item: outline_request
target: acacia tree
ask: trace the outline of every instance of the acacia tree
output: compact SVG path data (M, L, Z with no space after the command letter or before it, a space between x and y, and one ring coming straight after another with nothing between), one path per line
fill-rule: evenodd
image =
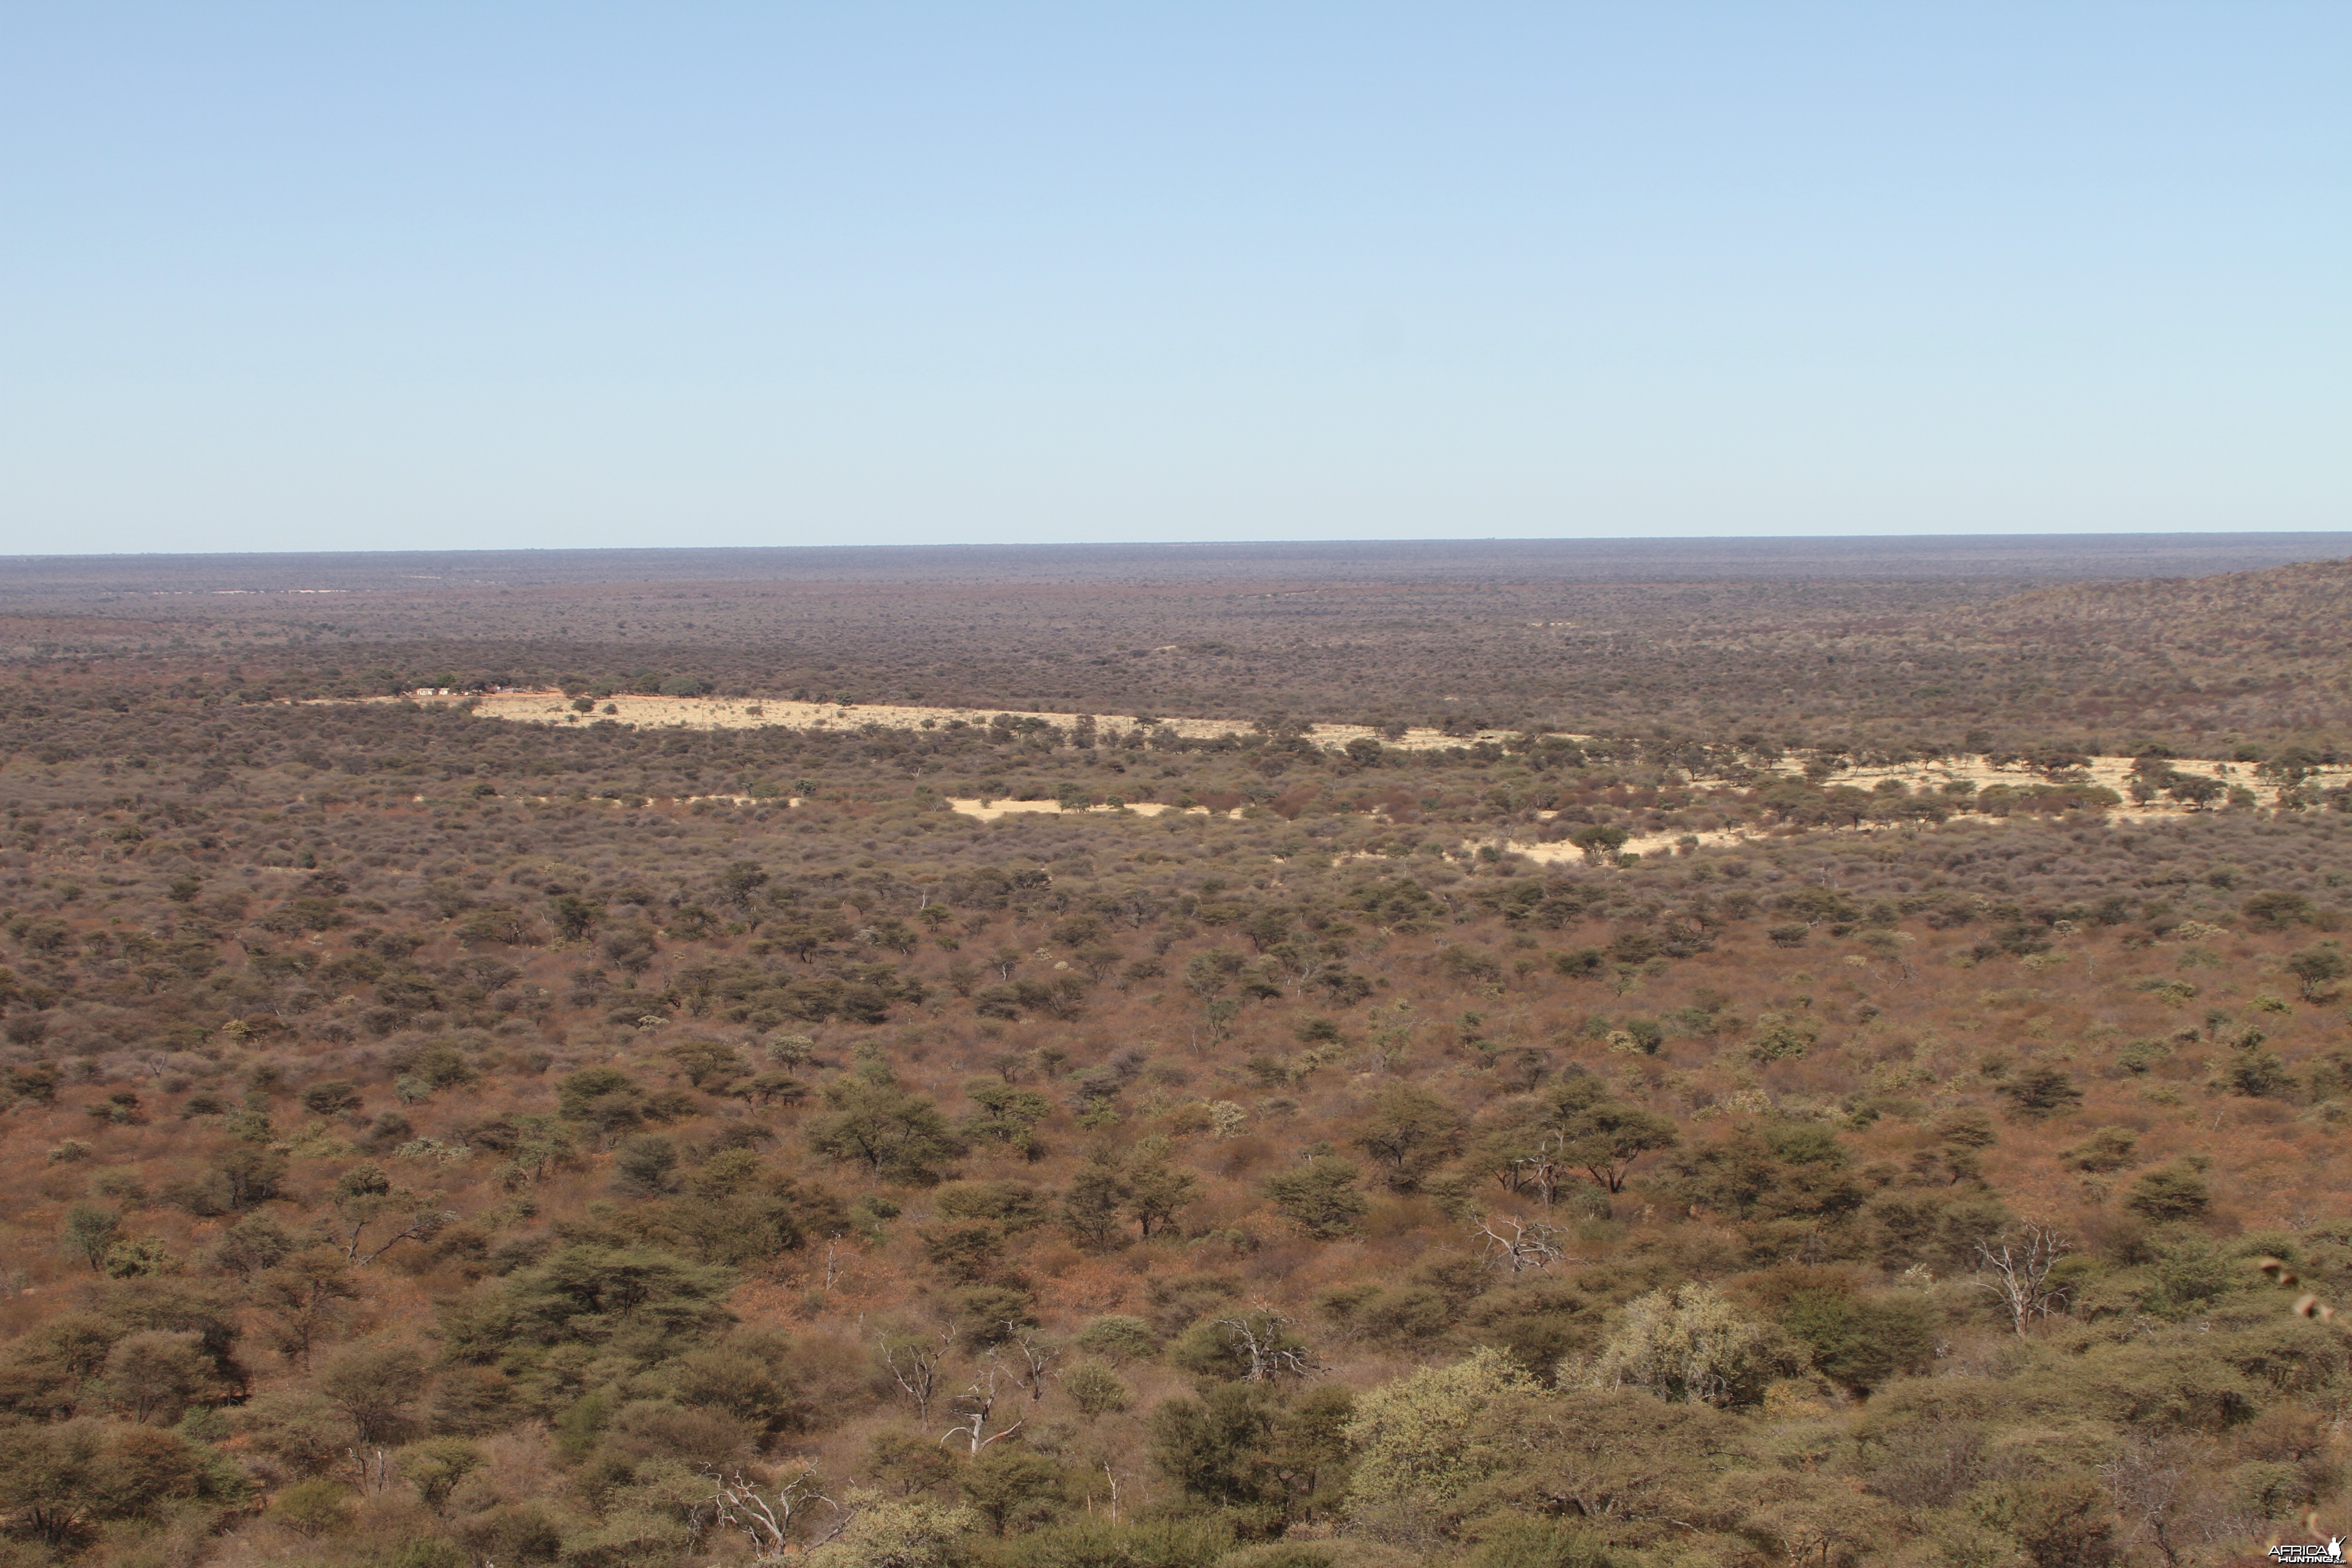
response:
M68 1205L59 1233L61 1249L85 1262L94 1274L102 1270L107 1254L120 1235L121 1215L99 1204L84 1201Z
M316 1379L319 1391L344 1413L362 1446L382 1446L396 1442L410 1430L410 1411L424 1393L427 1367L423 1355L409 1344L351 1344L323 1364Z
M1612 1195L1623 1191L1633 1165L1643 1153L1673 1148L1680 1142L1675 1125L1669 1118L1604 1098L1574 1098L1562 1094L1558 1121L1563 1142L1559 1152L1564 1162L1581 1166ZM1582 1080L1571 1080L1571 1087L1580 1088Z
M1625 829L1612 825L1592 825L1581 828L1571 836L1570 842L1580 851L1589 861L1602 864L1614 864L1631 836Z
M2304 1000L2315 1002L2321 1000L2323 988L2345 976L2352 968L2342 950L2332 947L2317 946L2293 952L2285 961L2286 969L2296 977Z
M1591 1077L1573 1077L1552 1092L1552 1125L1559 1129L1559 1162L1580 1167L1608 1192L1622 1192L1636 1161L1657 1150L1671 1150L1682 1141L1671 1119L1604 1096L1600 1082Z
M404 1241L428 1241L457 1218L453 1212L436 1206L422 1196L395 1187L385 1171L372 1163L348 1169L337 1181L331 1198L338 1217L336 1235L347 1263L364 1268Z
M294 1254L256 1277L253 1289L256 1302L265 1315L267 1336L276 1350L307 1370L315 1347L339 1314L343 1304L359 1297L345 1258L335 1247L320 1247Z
M1349 1162L1323 1158L1267 1178L1263 1190L1279 1210L1311 1237L1332 1238L1354 1234L1370 1205L1359 1184L1360 1170Z
M864 1164L873 1175L913 1182L935 1181L943 1163L962 1152L963 1146L932 1100L889 1080L854 1076L836 1079L824 1089L829 1111L813 1121L807 1135L813 1151L842 1163Z
M1213 1047L1223 1041L1239 1012L1239 1005L1223 994L1245 966L1240 955L1220 946L1196 954L1187 963L1184 972L1184 986L1201 1001L1208 1044Z
M113 1405L135 1422L166 1424L177 1419L189 1405L220 1396L227 1392L211 1356L206 1354L197 1333L150 1331L130 1334L115 1344L107 1358L101 1381Z
M1148 1239L1169 1224L1176 1213L1192 1201L1199 1184L1193 1175L1168 1160L1164 1140L1149 1140L1121 1175L1124 1194L1121 1203L1122 1212L1139 1224L1142 1238Z
M1129 1193L1123 1171L1108 1162L1097 1159L1083 1167L1073 1176L1061 1204L1061 1222L1085 1245L1097 1249L1111 1247L1120 1233L1118 1220Z
M1463 1121L1454 1109L1423 1089L1400 1084L1383 1089L1377 1100L1373 1119L1355 1141L1377 1162L1387 1168L1389 1185L1400 1191L1412 1191L1428 1173L1460 1151Z

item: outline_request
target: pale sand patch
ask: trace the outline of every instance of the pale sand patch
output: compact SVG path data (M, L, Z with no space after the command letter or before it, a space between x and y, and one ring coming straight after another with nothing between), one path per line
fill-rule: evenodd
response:
M797 807L804 804L803 797L762 797L745 795L717 794L682 796L645 796L647 805L690 806L700 802L719 802L739 805L777 805ZM607 805L618 808L625 803L621 798L609 796L586 797L581 804ZM553 804L560 798L544 795L510 797L542 805ZM414 798L422 803L426 797L419 795Z
M984 729L998 713L1066 727L1081 716L1067 712L898 705L843 705L780 700L614 696L583 715L558 691L488 693L472 699L476 714L506 721L556 726L613 721L638 728L730 729L776 726L809 730L918 729L961 723ZM2028 786L2049 782L2030 767L1998 767L1983 755L1969 755L1936 763L1847 769L1823 781L1867 790L1884 779L1898 779L1915 791L1937 791L1948 782ZM1374 738L1391 750L1434 750L1510 740L1514 731L1483 731L1465 738L1420 727L1393 741L1363 725L1316 724L1307 738L1332 751L1357 738ZM2080 771L2124 798L2099 815L2109 821L2190 816L2190 808L2165 798L2137 805L2128 797L2134 758L2100 755ZM1650 858L1673 853L1690 836L1704 848L1755 842L1769 836L1754 829L1732 828L1689 835L1671 832L1631 837L1623 851ZM2253 791L2260 804L2274 807L2284 786L2259 778L2251 763L2179 759L2169 764L2179 773L2207 776ZM987 822L1013 815L1063 815L1058 801L950 799L952 811ZM1542 865L1581 860L1582 851L1567 843L1489 839L1465 841L1468 849L1489 844ZM1163 718L1157 722L1187 739L1206 740L1252 733L1252 723L1235 720ZM1206 809L1146 802L1087 807L1092 813L1213 815ZM1114 744L1138 727L1131 716L1097 716L1097 734ZM1917 824L1865 825L1807 831L1873 834L1917 830ZM2352 782L2352 765L2316 769L2309 783L2324 786ZM462 699L452 695L357 699L370 702L415 701L446 707ZM700 799L757 805L749 795L677 797L663 804L689 805ZM1966 814L1953 824L2005 824L2010 818ZM1771 771L1801 777L1801 767L1785 763ZM1236 808L1224 816L1239 818L1246 808Z
M1033 719L1065 728L1082 716L1070 712L879 704L838 705L777 699L688 698L618 695L596 703L594 712L577 713L560 691L494 692L472 699L476 714L500 720L551 725L584 725L605 720L640 728L720 729L770 727L855 731L871 726L893 729L944 728L957 722L983 729L1000 712L1017 721ZM1369 726L1318 722L1307 737L1325 749L1338 749L1360 737L1379 740L1384 747L1409 751L1435 750L1507 741L1517 732L1494 729L1458 738L1430 728L1409 729L1400 739L1389 740ZM1208 740L1249 734L1255 726L1249 721L1166 717L1157 722L1185 739ZM1106 742L1122 741L1138 725L1130 715L1097 715L1097 734ZM414 701L445 707L462 700L452 694L360 699L371 702Z
M576 713L559 691L491 693L471 699L477 714L507 721L551 725L582 725L606 720L639 728L726 729L768 727L852 731L872 726L892 729L941 728L955 722L983 728L999 713L1067 727L1082 715L1068 712L880 704L846 706L784 700L614 696L587 714ZM1831 776L1826 783L1866 788L1885 778L1896 778L1916 788L1961 781L2017 785L2046 782L2030 767L1997 767L1983 756L1970 755L1934 763L1852 768ZM1327 749L1339 749L1353 739L1373 738L1392 750L1436 750L1511 740L1516 731L1487 729L1464 738L1418 727L1391 742L1367 726L1318 722L1306 737ZM2166 816L2187 809L2168 801L2137 807L2127 798L2134 758L2101 755L2083 769L2097 784L2126 796L2120 812L2133 816ZM2252 764L2180 759L2170 765L2178 772L2209 776L2253 790L2273 805L2279 787L2257 776ZM1186 739L1209 740L1253 732L1247 721L1170 717L1157 721ZM1097 732L1105 741L1119 741L1138 726L1130 715L1097 715ZM462 700L455 693L434 697L403 696L319 701L418 702L445 707ZM2352 765L2317 769L2313 781L2325 784L2352 782ZM1773 771L1798 777L1801 767L1785 763ZM1592 737L1570 734L1558 738L1577 742Z
M1057 801L963 798L950 797L948 803L954 812L985 821L994 821L1007 815L1072 815ZM1118 806L1105 805L1084 807L1085 814L1112 815L1123 812L1150 818L1171 812L1183 815L1241 816L1246 807L1238 807L1220 815L1202 806L1181 807L1163 803L1139 802Z
M1852 770L1829 781L1866 787L1884 777L1898 777L1916 790L1935 787L1948 779L1968 778L1979 784L2030 784L2046 782L2028 769L1996 769L1980 758L1969 758L1949 765ZM1791 837L1752 826L1697 831L1668 831L1629 837L1619 852L1649 858L1665 858L1687 848L1724 848ZM1959 813L1943 824L1914 821L1812 827L1801 830L1805 836L1826 833L1866 837L1950 827L2006 826L2032 817ZM1467 851L1491 847L1542 865L1585 862L1582 849L1566 841L1529 841L1504 838L1465 839ZM1064 814L1064 808L1055 801L950 800L952 810L983 820L995 820L1008 814ZM2254 789L2264 805L2275 805L2279 787L2256 780L2249 764L2176 763L2177 771L2200 773ZM2163 800L2136 805L2126 794L2124 801L2097 814L2102 821L2118 822L2190 815L2187 806ZM2120 795L2130 777L2130 759L2099 758L2093 775ZM1100 805L1086 808L1097 815L1125 810L1148 816L1180 808L1155 803L1135 803L1123 807ZM2352 768L2332 767L2319 771L2326 776L2352 776ZM1239 819L1247 807L1237 807L1221 816ZM1204 807L1181 808L1190 815L1213 815ZM1553 820L1557 812L1538 811L1538 821ZM1381 812L1347 814L1380 820ZM1352 858L1386 858L1366 852Z
M1762 840L1767 835L1753 830L1737 828L1690 833L1671 832L1629 837L1621 852L1640 855L1646 858L1670 854L1687 837L1697 839L1697 847L1724 847ZM1540 863L1556 863L1584 859L1582 851L1566 841L1528 843L1507 843L1504 848Z
M1945 783L1969 782L1981 788L1994 784L2027 787L2049 782L2034 770L2023 766L1998 767L1983 755L1967 755L1939 763L1855 768L1832 774L1824 783L1869 789L1883 779L1896 779L1916 790L1936 791ZM2143 805L2135 804L2128 794L2136 758L2099 755L2080 770L2095 784L2124 796L2120 805L2107 808L2107 815L2126 818L2166 817L2190 814L2180 803L2160 798ZM2182 759L2168 764L2178 773L2208 777L2252 791L2261 805L2275 806L2285 786L2259 776L2252 763ZM2305 784L2326 787L2352 781L2352 766L2336 765L2315 769ZM1775 770L1790 776L1801 776L1801 767L1784 765Z
M1664 833L1629 837L1619 853L1648 858L1665 858L1684 848L1717 848L1784 841L1792 835L1738 828L1692 833ZM1539 864L1585 863L1588 858L1580 848L1566 841L1528 841L1490 839L1465 841L1465 847L1474 850L1490 846ZM1800 830L1800 835L1844 834L1872 837L1879 834L1935 829L1939 825L1916 823L1816 827ZM2017 818L1974 816L1957 817L1943 826L2006 825ZM1695 845L1685 845L1685 837L1697 840Z
M1885 778L1897 779L1916 793L1937 793L1945 783L1966 781L1982 788L1990 785L2031 786L2049 782L2028 767L1998 767L1979 754L1941 763L1850 769L1830 776L1824 783L1869 789ZM2103 756L2093 759L2081 772L2124 798L2098 814L2101 820L2116 822L2193 816L2190 808L2168 798L2136 804L2127 794L2135 758ZM1684 847L1723 847L1759 842L1774 836L1751 828L1737 827L1693 834L1669 832L1630 837L1621 851L1650 858L1670 855ZM2258 777L2252 763L2179 760L2170 764L2177 773L2206 776L2252 791L2261 805L2276 807L2286 786ZM1805 829L1808 835L1826 832L1869 837L1944 826L2002 826L2027 817L1961 813L1941 825L1924 823L1877 823ZM1489 839L1468 844L1473 849L1489 845L1542 865L1581 861L1584 853L1570 843ZM2352 780L2352 765L2316 769L2307 783L2326 786ZM1774 770L1790 776L1802 776L1800 769L1786 766ZM1557 813L1537 812L1538 820L1551 820Z

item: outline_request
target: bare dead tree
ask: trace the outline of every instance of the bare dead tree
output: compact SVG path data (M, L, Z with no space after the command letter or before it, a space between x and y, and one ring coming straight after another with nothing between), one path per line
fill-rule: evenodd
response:
M841 1267L839 1258L842 1238L839 1233L835 1233L829 1237L824 1259L824 1289L828 1294L836 1287L841 1272Z
M1243 1352L1248 1365L1243 1382L1272 1382L1285 1375L1305 1378L1320 1369L1306 1347L1288 1342L1282 1331L1291 1326L1294 1321L1273 1312L1261 1303L1246 1313L1234 1318L1213 1321L1215 1325L1233 1331L1236 1349Z
M1547 1209L1552 1205L1560 1183L1571 1173L1564 1155L1564 1140L1547 1133L1528 1153L1511 1159L1506 1184L1514 1191L1532 1194Z
M894 1379L918 1407L918 1421L928 1425L929 1408L937 1397L941 1366L947 1358L954 1331L950 1328L943 1330L937 1343L924 1338L894 1342L887 1338L880 1342L878 1352Z
M358 1489L364 1493L382 1493L389 1488L391 1468L389 1455L385 1449L373 1447L366 1448L354 1447L346 1449L346 1457L358 1480Z
M1971 1283L1995 1296L2010 1312L2016 1333L2024 1338L2036 1320L2045 1320L2065 1307L2067 1287L2051 1282L2055 1265L2073 1251L2072 1242L2053 1226L2030 1221L2011 1236L1977 1243L1978 1276Z
M1025 1423L1025 1416L992 1433L988 1429L999 1399L1001 1382L1007 1373L995 1352L992 1350L982 1364L980 1374L965 1391L951 1397L950 1402L962 1418L940 1436L942 1444L951 1437L963 1437L969 1441L971 1455L977 1456L983 1448L1020 1429Z
M776 1484L771 1493L744 1477L740 1469L723 1477L714 1469L705 1470L715 1485L714 1508L718 1521L743 1535L750 1543L755 1562L779 1562L837 1538L857 1516L858 1507L839 1502L819 1490L815 1469L804 1466L793 1476ZM789 1540L795 1526L819 1506L827 1510L826 1526L802 1545Z
M1004 1326L1013 1336L1009 1342L1021 1358L1022 1363L1014 1374L1028 1390L1033 1403L1041 1402L1045 1383L1052 1374L1052 1368L1065 1354L1063 1347L1052 1344L1008 1321Z
M1486 1238L1487 1254L1506 1271L1513 1274L1540 1269L1562 1260L1566 1254L1555 1239L1559 1231L1546 1223L1524 1221L1515 1216L1503 1215L1479 1220L1475 1229Z
M1307 986L1331 969L1333 961L1328 953L1296 942L1281 942L1272 949L1269 961L1288 984L1294 998L1303 996Z
M2126 1443L2102 1471L2119 1515L2128 1523L2132 1535L2147 1537L2173 1568L2180 1563L2179 1528L2199 1458L2191 1444L2178 1438L2153 1440L2141 1437Z
M387 1191L383 1193L360 1193L337 1201L339 1243L349 1264L365 1268L402 1241L429 1241L459 1217L454 1211L424 1206L414 1195ZM391 1226L388 1232L369 1233L379 1222Z

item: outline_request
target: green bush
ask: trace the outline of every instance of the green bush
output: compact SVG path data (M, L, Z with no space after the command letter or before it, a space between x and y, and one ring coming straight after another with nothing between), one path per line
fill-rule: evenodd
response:
M1463 1560L1463 1568L1619 1568L1625 1562L1586 1531L1559 1521L1507 1517L1477 1531L1478 1542Z
M341 1529L352 1517L353 1499L349 1488L339 1482L319 1478L299 1481L280 1491L271 1502L270 1512L288 1527L307 1537L316 1537Z
M1077 1349L1117 1365L1152 1359L1158 1353L1159 1341L1147 1322L1133 1316L1113 1314L1096 1318L1078 1333L1074 1342Z
M2210 1187L2199 1167L2187 1163L2179 1163L2147 1173L2133 1184L2125 1207L2147 1218L2158 1221L2189 1220L2202 1216L2210 1205Z

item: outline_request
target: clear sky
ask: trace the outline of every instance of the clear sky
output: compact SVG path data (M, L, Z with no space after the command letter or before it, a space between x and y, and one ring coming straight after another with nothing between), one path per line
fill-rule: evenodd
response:
M0 8L0 552L2347 528L2352 512L2352 5L2311 3L1423 4L19 4Z

